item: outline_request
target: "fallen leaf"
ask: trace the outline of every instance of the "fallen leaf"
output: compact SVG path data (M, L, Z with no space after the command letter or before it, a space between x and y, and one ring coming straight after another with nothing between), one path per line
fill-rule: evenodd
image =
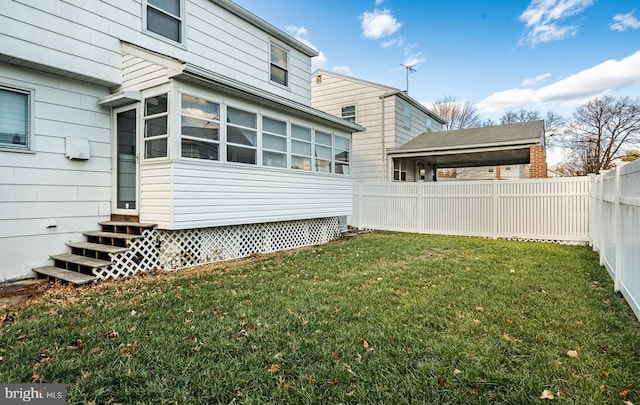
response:
M582 325L583 323L584 322L580 320L576 320L578 321L575 321L576 325Z
M625 398L632 392L628 389L626 389L622 391L621 390L620 395L621 397Z
M112 331L108 333L108 337L113 339L119 337L119 334L115 329L113 330Z
M370 348L369 344L366 339L362 338L363 339L359 339L359 343L365 350L369 350Z
M273 374L277 373L280 369L280 367L276 364L272 364L269 369L269 372Z
M354 376L356 376L356 374L351 368L348 364L344 363L346 364L343 364L344 369L349 373Z
M510 341L511 339L511 337L506 333L505 332L502 336L504 339Z
M451 387L451 383L445 378L440 376L436 376L437 380L438 384L439 384L445 387L449 388Z
M627 400L626 400L622 403L625 405L634 405L631 401Z
M311 375L305 378L305 382L311 383L316 385L317 381L314 377L315 376Z
M541 395L540 399L551 400L555 399L554 398L554 393L550 390L544 390Z
M453 372L454 375L457 375L462 373L462 371L458 369L455 369Z
M578 352L574 350L571 350L567 352L567 356L573 358L577 358L578 356Z
M339 382L340 381L336 378L332 378L334 379L328 381L327 384L329 386L334 386L338 384Z
M606 371L602 371L602 373L601 373L604 377L609 378L610 376L610 372Z
M474 325L478 325L480 324L480 320L476 319L474 319L470 322Z

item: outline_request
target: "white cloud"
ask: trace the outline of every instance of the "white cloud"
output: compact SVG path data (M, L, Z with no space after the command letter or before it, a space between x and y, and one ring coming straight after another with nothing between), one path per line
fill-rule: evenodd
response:
M311 59L312 67L312 71L323 67L326 66L327 60L327 59L324 53L320 51L318 56L314 57Z
M375 5L377 6L381 5L384 1L385 0L375 0Z
M360 16L362 32L364 37L370 39L379 39L393 34L400 28L402 24L396 20L388 9L381 10L379 9L375 9L371 12L366 11Z
M537 76L534 78L526 78L522 81L521 86L530 86L535 84L545 82L550 76L551 78L551 73L546 73Z
M394 46L402 46L404 43L404 38L400 37L396 37L386 41L382 41L381 44L383 48L388 48Z
M640 21L633 15L635 11L634 10L626 14L617 14L613 17L613 21L610 25L611 30L615 30L621 32L625 31L628 28L636 29L640 28Z
M311 59L312 65L312 70L324 67L326 65L327 59L323 52L319 51L317 47L309 40L308 30L302 26L287 25L285 28L287 32L297 40L317 51L319 55Z
M569 17L576 15L580 13L593 4L594 0L532 0L527 9L520 15L519 19L524 22L527 28L527 32L520 44L528 44L533 47L538 43L564 39L575 35L577 31L577 26L569 24L560 25L559 23Z
M350 76L354 76L353 72L352 72L348 66L334 66L332 69L334 72Z
M574 74L538 89L516 88L495 93L478 103L478 110L485 113L497 112L527 106L538 106L549 103L562 103L566 105L577 105L583 103L589 99L612 91L640 84L640 50L633 54L619 60L608 60L600 64Z

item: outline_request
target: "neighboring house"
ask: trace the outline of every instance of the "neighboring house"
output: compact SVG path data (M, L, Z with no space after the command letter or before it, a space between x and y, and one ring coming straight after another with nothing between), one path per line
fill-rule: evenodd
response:
M449 169L442 169L438 171L438 179L441 180L453 179L464 180L488 180L497 179L501 180L516 179L523 179L530 178L530 170L528 164L520 164L518 165L484 166L480 167L473 167Z
M485 178L505 178L496 176L496 169L499 173L510 172L506 168L521 165L529 165L529 178L547 178L547 167L545 151L544 120L530 122L433 133L425 133L397 148L388 152L394 163L404 161L417 162L417 166L445 169L459 170L464 174L467 169L471 173L480 173L483 167L488 171L490 167L493 171ZM475 177L468 176L469 179L473 178L477 179L486 177L479 175ZM417 171L412 176L417 176Z
M366 132L354 133L353 138L351 166L354 181L416 181L420 171L426 169L418 167L418 162L410 159L394 162L388 158L387 152L404 144L421 134L436 131L442 131L444 121L420 103L398 89L340 74L319 69L311 76L311 99L313 107L349 121L357 123L366 128Z
M31 1L5 0L0 10L0 257L0 281L30 277L34 267L43 266L42 275L56 273L47 264L52 253L54 266L103 278L116 277L151 268L171 269L328 241L338 233L338 218L352 212L351 134L364 128L311 107L311 59L317 52L228 0Z

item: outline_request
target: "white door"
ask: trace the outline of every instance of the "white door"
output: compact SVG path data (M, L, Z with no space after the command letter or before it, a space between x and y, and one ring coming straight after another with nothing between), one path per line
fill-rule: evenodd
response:
M138 191L139 187L138 148L138 110L137 105L130 106L114 109L113 114L115 134L114 133L113 164L112 175L113 181L112 212L116 214L125 215L138 215Z

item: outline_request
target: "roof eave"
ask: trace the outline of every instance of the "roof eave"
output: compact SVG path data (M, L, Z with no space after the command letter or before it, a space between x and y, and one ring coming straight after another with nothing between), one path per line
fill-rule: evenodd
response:
M396 155L406 153L437 153L448 152L453 153L461 151L466 151L480 149L492 149L496 148L509 149L515 149L527 146L534 146L540 144L540 140L531 138L526 140L497 143L479 144L472 144L452 146L431 147L404 149L391 150L386 153L389 155Z
M284 43L302 52L309 57L314 57L319 55L318 51L287 34L281 30L230 0L209 0L212 2L268 33Z
M308 116L325 121L350 133L357 132L363 132L367 129L358 124L350 122L338 117L263 90L249 85L239 81L216 73L195 65L189 63L185 63L181 72L175 74L172 78L197 80L197 81L213 85L222 90L241 96L256 98L289 110L294 110L300 114Z

